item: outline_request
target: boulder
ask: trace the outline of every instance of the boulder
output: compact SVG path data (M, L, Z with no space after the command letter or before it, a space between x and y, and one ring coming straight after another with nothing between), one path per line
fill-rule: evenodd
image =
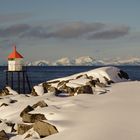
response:
M58 133L58 131L55 126L52 125L46 122L42 121L38 121L34 123L33 127L34 131L36 131L40 136L42 138L53 134Z
M46 120L46 118L44 114L30 114L28 113L26 114L27 113L23 114L22 119L23 122L26 123L33 123L39 120Z
M3 130L1 131L0 132L0 140L9 140L9 138L5 131Z
M75 93L75 89L71 87L66 86L66 84L64 85L58 89L62 92L60 93L70 93L68 94L73 95ZM58 93L58 95L59 95L59 94Z
M55 93L53 94L58 95L60 92L61 94L61 91L54 87L51 87L47 90L50 92Z
M77 89L77 94L93 94L93 91L91 86L90 85L87 85L79 87Z
M15 128L14 130L15 123L10 122L6 122L6 125L10 127L11 127L11 132L16 132Z
M4 106L8 106L8 104L4 103L3 102L0 106L0 107Z
M108 79L108 78L104 76L104 78L108 85L113 84L111 83L115 83L113 81Z
M47 93L48 92L48 88L52 86L46 82L42 84L43 88L44 88L44 92Z
M32 96L38 96L37 92L35 90L33 86L31 93Z
M26 114L31 111L35 109L29 105L20 113L20 117L21 117L25 114Z
M122 79L123 78L128 80L129 79L129 75L125 72L121 70L120 69L120 73L118 73L118 76Z
M78 75L76 78L76 79L83 78L89 79L88 75L86 74L82 75Z
M39 106L39 107L43 108L41 107L48 107L48 106L43 100L41 101L40 101L33 105L32 108L34 108L34 109Z
M23 124L17 124L17 133L20 135L24 134L26 132L33 127L33 125Z
M95 87L97 82L96 80L92 80L86 83L86 85L88 85L92 87Z
M65 81L62 81L58 83L57 87L58 89L64 86L64 84L65 86L67 82L68 84L69 80Z
M9 91L6 87L1 91L0 96L5 96L10 95Z

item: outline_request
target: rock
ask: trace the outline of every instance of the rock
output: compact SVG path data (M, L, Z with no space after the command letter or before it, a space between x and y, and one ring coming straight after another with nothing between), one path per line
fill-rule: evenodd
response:
M94 88L97 82L96 80L92 80L86 83L86 85L88 85L92 87L93 86Z
M33 105L32 108L34 108L34 109L39 106L40 107L48 107L48 106L43 100L41 101L40 101Z
M120 73L118 73L118 76L122 79L123 78L128 80L129 79L129 75L125 72L121 70L120 69Z
M6 87L1 91L0 96L5 96L10 95L9 91Z
M35 90L33 86L31 93L32 96L38 96L37 92Z
M108 78L104 76L104 78L108 85L113 84L111 83L115 83L113 81L108 79Z
M16 132L15 128L14 130L15 123L10 122L6 122L6 125L10 127L11 127L11 132Z
M52 86L46 82L42 84L43 88L44 88L44 92L47 93L48 92L48 88Z
M74 88L66 86L66 84L64 85L58 89L62 92L60 93L69 93L70 95L74 94L75 90ZM59 95L59 94L58 93L58 95Z
M88 75L86 74L82 75L78 75L76 78L76 79L83 78L81 77L88 79L89 79Z
M20 114L20 118L21 117L25 114L26 114L31 111L35 109L34 108L28 105Z
M4 103L3 102L0 106L0 107L4 106L8 106L8 104Z
M18 101L16 100L10 100L10 103L14 103Z
M54 80L56 81L46 82L49 84L59 83L61 81L58 80Z
M5 131L3 130L1 131L0 132L0 140L9 140L9 138Z
M62 81L58 83L57 87L58 89L64 86L64 84L65 86L67 82L68 84L69 80L65 81Z
M53 94L58 95L60 92L61 94L61 91L54 87L51 87L47 90L50 92L55 93Z
M20 135L24 134L26 132L33 127L33 125L23 124L17 124L17 133Z
M79 87L77 89L77 94L86 94L84 93L89 94L93 94L93 91L91 86L87 85Z
M52 125L46 122L42 121L38 121L34 123L33 128L40 136L42 138L53 134L58 133L58 131L55 126Z
M33 123L39 120L46 120L46 118L44 114L32 114L26 113L28 114L23 114L22 119L23 122L26 123Z

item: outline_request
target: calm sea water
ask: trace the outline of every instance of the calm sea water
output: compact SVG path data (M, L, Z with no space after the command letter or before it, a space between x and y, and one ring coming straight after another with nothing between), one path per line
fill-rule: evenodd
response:
M48 66L44 67L27 67L27 71L31 85L32 86L43 82L49 80L62 77L71 75L77 73L82 72L93 69L98 68L97 66ZM116 66L123 70L127 72L132 80L140 80L140 66ZM0 69L0 89L2 89L5 85L5 74L4 70L5 70L8 68L6 67L1 66ZM16 81L15 82L16 84Z

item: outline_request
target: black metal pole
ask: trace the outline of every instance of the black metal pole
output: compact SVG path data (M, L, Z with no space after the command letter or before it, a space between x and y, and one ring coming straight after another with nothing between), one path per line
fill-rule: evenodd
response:
M31 92L31 88L30 84L27 73L26 74L26 78L29 90L29 92Z
M13 72L11 72L11 87L13 90Z
M8 86L8 71L6 71L6 86Z
M23 92L25 95L25 71L23 71Z
M16 72L18 73L18 92L20 95L20 72Z

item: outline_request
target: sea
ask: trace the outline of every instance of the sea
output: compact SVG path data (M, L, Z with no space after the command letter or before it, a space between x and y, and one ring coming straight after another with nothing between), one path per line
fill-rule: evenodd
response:
M101 67L103 66L30 66L26 67L26 68L29 80L31 87L33 87L33 86L46 81L62 77L67 76L81 72L83 72L97 68ZM117 67L126 72L127 72L131 80L136 80L140 81L140 66L115 66ZM7 67L5 66L0 66L0 90L1 90L5 87L6 81L6 73ZM16 85L17 81L15 79L14 84L15 85ZM28 88L27 85L26 88Z

